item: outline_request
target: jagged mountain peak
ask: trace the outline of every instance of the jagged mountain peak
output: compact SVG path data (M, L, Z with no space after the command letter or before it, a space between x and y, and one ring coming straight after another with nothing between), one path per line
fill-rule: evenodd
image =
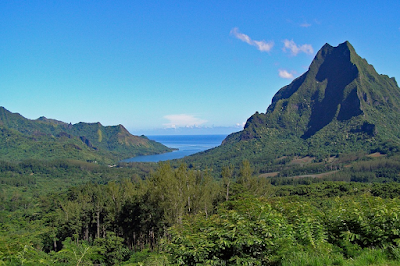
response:
M256 113L248 119L244 129L240 134L239 140L249 140L255 138L262 138L269 129L276 129L283 134L291 134L306 140L316 135L324 135L327 130L334 131L339 127L347 132L338 132L338 134L359 132L363 132L371 136L379 132L379 128L391 129L387 135L395 135L399 138L400 129L392 123L393 119L397 121L399 115L392 117L394 113L400 111L400 90L394 78L378 74L372 65L358 55L350 42L346 41L335 47L326 43L317 53L310 65L309 70L288 85L280 89L274 96L271 104L267 109L266 113Z
M318 51L306 72L278 91L273 97L272 102L264 113L257 112L248 119L243 130L229 135L220 146L202 154L192 156L187 162L201 161L205 164L220 162L227 158L233 163L237 164L244 160L250 160L254 166L263 171L271 171L270 165L279 164L282 159L293 157L314 157L321 160L342 154L367 153L388 153L400 151L400 90L394 78L378 74L372 65L358 55L352 45L347 41L335 47L326 44Z
M38 121L50 124L59 125L67 125L67 123L54 119L47 118L44 116L42 116L35 120Z
M345 52L355 52L355 50L354 48L349 41L346 40L345 42L341 43L337 46L336 47L329 44L330 43L325 43L321 49L320 48L319 52L325 53L328 51Z

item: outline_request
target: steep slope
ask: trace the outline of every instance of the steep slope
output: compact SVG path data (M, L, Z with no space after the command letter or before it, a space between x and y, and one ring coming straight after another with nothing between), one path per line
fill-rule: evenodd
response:
M83 123L82 122L69 126L66 132L75 136L79 136L82 141L91 147L107 150L113 153L124 155L125 158L140 155L156 154L166 152L172 150L157 142L150 140L143 136L135 136L129 133L124 126L120 125L116 126L109 126L105 127L98 123Z
M30 159L42 160L65 159L73 159L91 162L110 163L116 162L117 158L106 151L96 150L90 148L77 138L68 137L64 135L54 136L41 135L31 136L22 133L18 131L0 126L0 160L11 161L18 161Z
M50 159L59 158L64 158L111 163L123 159L140 155L156 154L171 151L171 150L160 143L150 140L143 136L135 136L130 134L122 125L105 127L98 123L88 123L68 124L57 120L41 117L36 120L27 119L17 113L10 112L3 107L0 107L0 129L2 133L0 137L0 143L2 143L2 149L0 149L0 159L10 160L14 159L18 160L30 158Z
M307 72L277 92L266 112L260 116L256 114L248 120L241 139L249 139L257 135L256 127L276 128L280 130L288 131L305 139L309 139L328 126L333 123L356 120L382 126L382 118L387 122L385 118L390 112L398 112L400 104L400 91L395 80L383 75L377 74L373 67L357 55L350 43L346 42L337 47L333 47L327 44L322 47L311 64ZM395 134L398 138L398 127L391 127Z
M192 159L207 161L207 156L216 160L223 158L230 158L236 160L250 159L256 162L267 163L276 158L287 155L308 155L319 156L329 154L336 154L361 150L368 152L381 149L397 149L400 145L400 90L394 78L378 74L375 69L357 54L349 42L344 42L336 47L326 44L318 51L307 72L302 75L276 93L265 113L256 113L247 120L243 131L232 134L225 139L223 145Z

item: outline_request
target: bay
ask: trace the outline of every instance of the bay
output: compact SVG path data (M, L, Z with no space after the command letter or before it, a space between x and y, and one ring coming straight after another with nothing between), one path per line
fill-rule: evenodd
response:
M149 139L154 140L163 144L168 147L179 149L172 152L162 154L142 156L139 156L123 160L123 162L157 162L178 159L203 151L213 148L220 145L227 135L155 135L153 136L147 136Z

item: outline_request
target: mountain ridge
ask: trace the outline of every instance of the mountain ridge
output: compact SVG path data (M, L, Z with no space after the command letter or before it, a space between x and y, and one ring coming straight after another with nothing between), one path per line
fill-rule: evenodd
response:
M10 152L17 159L25 159L29 158L28 153L32 157L37 157L44 159L51 157L52 159L60 157L69 159L68 154L73 158L82 160L86 157L88 161L92 161L105 162L109 163L136 156L162 153L172 151L172 149L168 148L160 143L150 140L144 136L137 136L130 134L126 128L122 125L112 126L104 126L100 123L88 123L80 122L76 124L66 123L58 120L41 117L35 120L31 120L24 117L18 113L13 113L9 111L4 107L0 107L0 127L3 131L3 138L2 142L6 141L7 136L11 135L18 140L14 145L0 151L0 158L11 159ZM40 148L39 142L50 151L46 157L46 152L39 152ZM73 148L73 152L68 152L62 156L63 147ZM37 156L34 151L29 147L36 147L37 153L42 155ZM18 142L27 144L23 150ZM75 153L86 153L83 155L78 155Z
M248 119L245 126L245 132L263 123L268 127L276 127L280 129L290 128L292 132L302 134L302 138L307 139L314 135L334 120L345 121L361 115L367 120L373 111L370 105L381 105L399 110L400 102L396 99L400 98L400 93L397 83L394 78L389 78L385 75L377 74L373 66L368 64L366 60L358 56L350 43L346 41L335 48L326 43L317 54L310 66L308 71L288 85L279 90L273 98L271 104L260 118L257 113ZM251 139L251 134L243 134L244 139ZM372 89L371 81L378 87L380 89ZM396 94L391 97L382 96L382 91L384 95ZM393 90L386 90L390 86ZM294 112L297 116L291 116Z
M347 41L334 47L327 43L318 51L306 72L278 91L273 98L265 113L256 112L247 120L243 130L229 135L223 142L221 146L202 154L193 156L189 161L201 160L207 162L212 160L220 161L224 158L231 158L233 162L248 159L261 165L269 164L279 157L293 155L305 156L310 155L319 157L357 151L363 151L368 153L376 151L387 152L391 150L400 150L400 90L394 77L390 78L386 75L378 74L372 65L358 55L352 45Z

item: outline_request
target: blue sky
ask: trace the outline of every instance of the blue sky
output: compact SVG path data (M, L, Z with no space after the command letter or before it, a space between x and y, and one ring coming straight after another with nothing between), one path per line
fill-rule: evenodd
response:
M265 112L274 94L281 88L306 71L317 51L326 43L336 46L347 40L354 46L358 54L373 64L378 72L400 79L400 15L400 1L271 1L8 1L0 1L0 105L13 112L17 112L32 120L42 116L68 122L100 122L104 125L122 124L135 134L155 134L165 132L167 128L194 127L208 128L208 132L215 132L239 130L241 125L256 111ZM189 128L184 133L201 131Z

